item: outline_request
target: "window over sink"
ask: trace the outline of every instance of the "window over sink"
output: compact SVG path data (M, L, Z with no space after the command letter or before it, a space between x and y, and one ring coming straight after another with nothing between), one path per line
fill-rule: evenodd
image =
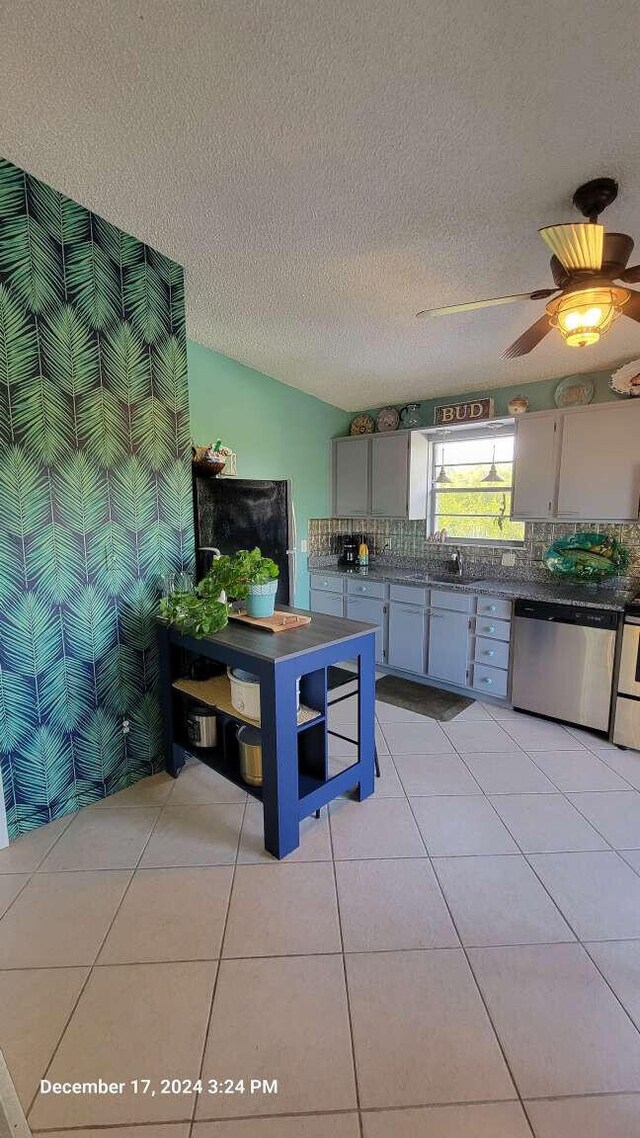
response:
M474 544L518 544L524 541L524 523L510 520L512 496L513 473L514 435L512 426L498 428L487 426L470 432L457 430L439 432L431 437L429 509L426 530L430 534L445 529L449 541Z

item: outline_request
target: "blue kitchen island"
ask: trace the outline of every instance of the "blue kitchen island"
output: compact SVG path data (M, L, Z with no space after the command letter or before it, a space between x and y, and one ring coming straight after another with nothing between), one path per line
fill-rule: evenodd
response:
M176 778L190 756L198 759L263 801L265 848L279 859L299 847L299 822L348 790L355 789L360 801L373 793L375 756L375 625L296 609L284 610L312 617L309 624L275 633L233 620L218 634L196 639L182 635L162 621L158 621L161 673L164 694L166 770ZM233 709L225 669L206 679L193 678L205 659L215 665L240 668L258 677L260 685L263 784L257 787L246 784L241 778L237 729L240 724L254 722ZM356 662L358 684L357 759L351 766L330 777L328 755L328 667L348 660ZM189 743L185 723L190 700L215 708L217 720L217 745L204 749ZM300 709L297 696L299 683Z

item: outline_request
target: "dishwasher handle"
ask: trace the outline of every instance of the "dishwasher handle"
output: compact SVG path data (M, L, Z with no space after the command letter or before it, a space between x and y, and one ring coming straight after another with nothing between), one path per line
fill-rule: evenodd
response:
M515 603L514 612L515 617L549 622L562 623L604 630L617 629L620 615L616 610L603 609L578 604L534 601L522 599L517 599Z

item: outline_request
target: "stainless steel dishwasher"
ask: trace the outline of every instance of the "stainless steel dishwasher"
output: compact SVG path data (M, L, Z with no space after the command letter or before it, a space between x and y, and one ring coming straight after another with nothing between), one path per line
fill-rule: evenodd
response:
M604 732L608 731L612 698L612 687L616 638L619 616L615 611L544 602L517 600L515 606L512 689L512 702L515 708Z

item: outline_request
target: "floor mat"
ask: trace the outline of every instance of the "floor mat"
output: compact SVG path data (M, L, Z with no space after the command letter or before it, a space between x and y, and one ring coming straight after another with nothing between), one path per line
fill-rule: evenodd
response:
M376 699L409 710L440 721L450 721L475 701L469 698L393 676L384 676L376 683Z
M328 668L327 682L328 690L333 690L357 679L357 673L333 665Z

